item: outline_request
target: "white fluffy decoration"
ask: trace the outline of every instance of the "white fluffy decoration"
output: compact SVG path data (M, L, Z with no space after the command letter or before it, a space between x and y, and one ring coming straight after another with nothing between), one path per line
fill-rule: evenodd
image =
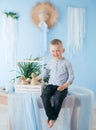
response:
M13 19L13 18L9 16L7 17L3 12L1 15L0 13L1 24L2 28L1 26L1 32L0 30L1 36L1 41L0 39L2 46L2 50L1 50L3 57L4 62L7 64L13 64L14 61L15 63L16 58L15 60L16 56L16 52L17 46L16 48L17 44L17 31L18 33L17 28L17 19Z
M44 50L44 54L46 54L47 50L47 38L48 26L45 22L41 21L43 22L40 22L39 26L43 33L43 38Z
M71 56L74 54L78 53L78 51L82 49L83 42L85 34L85 8L80 8L68 7L68 22L67 20L68 24L68 32L67 37L68 35L67 40L67 46L68 54L69 52Z

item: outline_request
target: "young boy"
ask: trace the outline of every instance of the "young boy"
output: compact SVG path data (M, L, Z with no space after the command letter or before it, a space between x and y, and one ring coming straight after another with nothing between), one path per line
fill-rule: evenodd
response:
M74 75L71 63L65 58L61 55L64 53L65 49L63 47L62 41L59 40L59 39L55 39L51 41L50 47L50 51L53 58L53 60L49 62L46 68L46 73L44 75L45 77L49 75L50 76L48 84L44 90L43 91L41 96L45 110L46 114L48 118L47 124L48 122L48 127L51 128L55 122L57 118L61 108L62 103L68 92L68 86L72 84L74 77ZM52 105L50 101L50 100L53 95L54 95L54 103L52 107Z

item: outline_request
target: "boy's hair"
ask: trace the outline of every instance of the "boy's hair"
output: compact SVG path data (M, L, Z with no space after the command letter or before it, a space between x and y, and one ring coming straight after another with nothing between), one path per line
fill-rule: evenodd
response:
M60 45L61 44L62 46L62 41L58 39L53 39L50 44L51 45Z

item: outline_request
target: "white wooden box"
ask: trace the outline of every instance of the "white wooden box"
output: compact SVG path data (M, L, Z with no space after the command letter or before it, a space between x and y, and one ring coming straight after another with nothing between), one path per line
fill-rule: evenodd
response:
M18 93L41 93L42 89L42 85L30 85L32 84L28 85L15 84L15 92Z

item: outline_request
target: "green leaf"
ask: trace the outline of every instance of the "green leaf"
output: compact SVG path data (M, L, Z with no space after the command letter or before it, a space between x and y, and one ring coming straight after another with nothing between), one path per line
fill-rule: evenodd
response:
M23 75L27 78L31 78L31 74L34 73L37 77L37 75L41 74L41 69L42 65L39 64L41 63L37 62L18 62L19 74ZM31 57L28 59L25 60L33 60L37 61L38 60L39 61L41 59L38 57L34 58L36 59L31 59Z

